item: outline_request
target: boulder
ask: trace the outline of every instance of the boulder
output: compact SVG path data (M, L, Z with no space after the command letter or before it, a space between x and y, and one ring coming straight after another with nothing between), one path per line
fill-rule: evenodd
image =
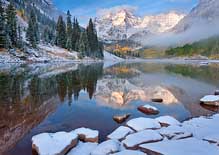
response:
M92 143L88 142L88 143L79 142L77 146L70 151L67 155L90 155L91 152L96 148L98 144L96 143Z
M119 141L115 140L108 140L100 144L92 151L90 155L106 155L112 153L114 153L120 151L120 149L121 145Z
M155 98L151 99L152 102L156 102L161 103L163 102L163 99L161 98Z
M145 131L141 131L133 134L128 135L122 142L127 149L136 149L139 147L137 146L144 143L148 143L157 142L163 140L163 137L155 130L143 130Z
M43 133L32 137L32 146L33 150L37 152L40 155L62 155L66 154L69 150L76 146L78 141L78 137L77 135L73 133L62 132L59 132L55 133Z
M162 116L155 119L163 126L176 125L180 125L181 123L177 120L174 118L170 116Z
M204 97L200 99L200 102L207 105L218 106L219 106L219 96L215 95L206 95L208 96L204 96Z
M139 105L138 110L143 113L147 115L155 115L159 114L159 110L155 107L151 106L147 104L148 105L140 106Z
M214 96L215 95L219 95L219 90L215 90Z
M94 130L87 128L81 127L83 128L79 128L77 129L72 131L72 133L74 133L78 135L79 136L79 140L83 141L84 142L89 142L98 143L99 139L99 131L95 130Z
M134 133L134 131L128 127L122 126L121 126L118 128L109 135L107 137L108 139L121 140L123 139L128 135L132 133Z
M113 120L118 123L120 124L126 121L130 116L130 114L125 114L123 115L119 115L113 116Z
M157 129L161 128L161 126L157 120L149 118L139 117L140 118L136 118L131 120L127 122L127 126L128 126L136 131L141 131L147 129Z

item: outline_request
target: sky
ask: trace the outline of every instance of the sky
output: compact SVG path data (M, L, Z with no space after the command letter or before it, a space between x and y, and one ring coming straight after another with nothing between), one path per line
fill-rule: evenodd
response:
M130 7L135 8L135 14L139 16L141 16L155 14L166 12L173 10L182 12L187 13L195 6L197 5L198 1L199 0L53 0L53 1L57 8L65 12L70 9L72 16L76 16L81 24L84 25L88 22L89 18L98 16L98 12L102 10L106 10L115 7Z

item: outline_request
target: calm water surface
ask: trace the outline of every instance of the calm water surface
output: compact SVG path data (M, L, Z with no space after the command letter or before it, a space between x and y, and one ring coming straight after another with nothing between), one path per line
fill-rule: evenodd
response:
M79 127L87 127L100 130L100 140L103 141L109 133L120 125L111 120L114 115L130 113L131 115L130 119L141 116L148 117L156 117L160 115L170 115L182 121L195 116L217 113L218 109L200 106L199 99L207 94L212 94L219 86L219 65L200 66L197 64L189 64L137 63L121 63L106 68L103 64L46 64L24 65L0 65L0 154L13 155L31 155L31 136L44 132L69 131ZM175 98L176 102L172 103L153 103L147 101L149 87L152 91L158 88L162 88L169 91ZM160 110L160 114L156 116L147 116L137 111L137 107L146 103L156 106ZM123 105L119 104L111 95L115 92L119 92L124 98ZM141 96L143 90L146 96Z

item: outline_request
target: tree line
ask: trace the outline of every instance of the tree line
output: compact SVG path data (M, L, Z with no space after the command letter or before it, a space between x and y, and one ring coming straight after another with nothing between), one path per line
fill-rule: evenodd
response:
M22 36L23 31L27 32L26 33L26 40L30 43L27 45L33 48L37 48L37 44L41 41L45 43L55 44L55 45L69 50L70 51L75 51L79 52L79 56L82 58L86 56L96 58L103 58L103 47L102 43L98 41L97 33L92 19L89 20L89 23L86 29L81 27L80 26L78 21L75 17L73 20L69 10L67 13L67 18L65 21L62 16L59 16L57 23L53 24L52 22L41 24L39 23L46 22L46 17L42 17L38 11L33 7L28 14L28 25L27 29L22 28L18 23L17 18L17 10L11 2L5 10L0 0L0 48L7 48L5 49L15 48L22 49L25 45ZM24 17L23 9L21 13ZM45 26L46 24L51 26Z

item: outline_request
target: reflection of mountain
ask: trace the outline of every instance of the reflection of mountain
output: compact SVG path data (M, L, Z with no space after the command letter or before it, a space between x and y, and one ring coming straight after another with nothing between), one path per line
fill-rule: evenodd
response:
M28 69L30 66L15 68L0 73L0 138L0 154L4 151L9 149L30 130L41 122L50 113L54 111L59 103L68 100L71 104L73 95L75 99L78 99L80 90L86 90L91 98L96 88L96 84L98 79L102 74L102 64L94 64L92 65L78 65L74 70L70 71L66 68L67 72L61 72L57 71L57 74L54 74L54 70L50 70L52 68L42 67L41 65L40 71L49 70L52 74L47 73L47 76L41 76L46 74L44 72L40 73L37 69L33 72L30 73ZM16 70L16 75L12 72Z
M136 100L147 101L151 101L151 99L156 98L162 98L164 102L164 104L167 104L178 103L179 101L169 89L163 86L151 86L139 87L129 82L128 80L124 79L102 79L104 80L99 80L97 84L97 90L95 94L95 97L100 104L102 104L114 107L122 107L127 105L131 102Z

